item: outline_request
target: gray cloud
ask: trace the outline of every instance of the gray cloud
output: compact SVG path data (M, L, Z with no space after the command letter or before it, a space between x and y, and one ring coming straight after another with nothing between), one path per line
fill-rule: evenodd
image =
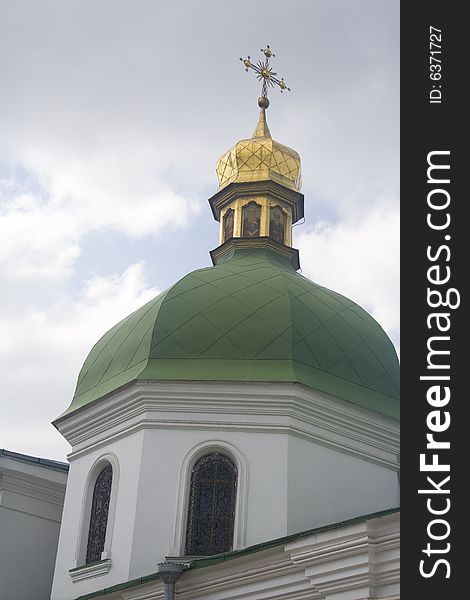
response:
M171 283L181 263L195 269L203 248L212 249L217 242L206 200L216 189L215 160L238 139L250 136L257 120L258 82L239 65L238 56L255 55L268 42L277 54L274 64L292 88L292 93L273 92L268 118L273 137L297 150L302 158L307 224L296 229L304 272L322 284L339 287L374 313L397 341L397 324L397 269L391 267L396 250L398 203L398 61L399 57L398 0L321 0L284 3L213 0L158 2L150 0L19 1L2 3L0 18L0 73L3 91L0 97L0 281L7 290L0 300L3 315L0 377L5 404L3 445L15 450L62 458L65 446L47 422L68 405L82 357L112 318L118 320L161 286ZM106 248L114 241L112 266L97 273L88 244L106 235ZM370 254L361 250L361 274L351 279L350 245L368 238L385 240ZM131 241L139 240L140 266L134 272ZM51 383L51 368L60 361L64 367ZM119 301L116 281L125 282L126 294ZM155 244L165 243L164 257L154 255ZM385 280L379 273L382 259L391 275ZM90 300L90 289L102 289L101 295Z

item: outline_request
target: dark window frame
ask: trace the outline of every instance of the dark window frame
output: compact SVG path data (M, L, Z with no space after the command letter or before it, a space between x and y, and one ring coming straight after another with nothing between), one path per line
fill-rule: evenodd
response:
M95 481L93 488L89 525L86 553L85 565L100 561L103 550L104 551L108 526L109 507L110 503L113 477L113 469L111 464L107 464L100 472Z
M238 482L238 470L234 460L225 454L218 452L211 452L198 459L192 469L189 495L185 547L185 554L191 556L207 556L229 551L233 548L236 501Z

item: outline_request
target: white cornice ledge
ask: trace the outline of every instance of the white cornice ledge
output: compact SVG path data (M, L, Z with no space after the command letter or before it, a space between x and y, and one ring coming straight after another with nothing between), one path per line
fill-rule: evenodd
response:
M58 420L56 424L60 432L73 446L70 460L91 449L145 428L194 429L273 433L288 433L398 471L399 423L394 420L336 398L309 389L299 384L283 383L261 384L241 382L141 382L133 383Z
M74 583L81 580L103 575L107 574L111 567L111 559L105 559L93 564L87 565L69 570L69 574L71 578Z
M338 595L349 598L399 597L399 512L388 516L359 523L337 530L331 530L300 539L285 546L285 550L290 556L293 563L302 567L313 588L319 591L326 600L332 600ZM356 590L352 596L343 594L352 590Z

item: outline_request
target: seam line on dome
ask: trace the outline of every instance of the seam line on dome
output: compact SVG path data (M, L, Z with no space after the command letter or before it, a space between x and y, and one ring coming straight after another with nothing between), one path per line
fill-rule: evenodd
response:
M316 299L330 310L336 312L340 312L332 308L321 298L321 294L328 296L330 300L334 300L337 304L341 305L342 309L341 310L351 309L352 304L347 304L339 300L339 299L332 295L325 293L326 289L321 286L317 286L317 290L313 292L310 288L306 289L301 293L297 294L296 297L300 299L303 295L313 295Z
M205 309L199 309L195 308L191 303L184 298L184 294L188 291L182 292L173 298L178 298L184 302L192 309L196 311L196 313L180 324L174 329L170 332L167 332L166 336L150 347L150 353L162 342L173 335L177 331L182 327L188 323L197 316L201 315L203 310L214 307L217 304L225 299L225 297L217 300L211 304L206 306ZM201 285L206 285L213 286L213 283L207 282ZM248 284L245 289L254 285L255 285L255 282ZM215 324L210 321L205 315L202 315L206 319L213 325L216 326ZM191 289L197 289L202 286L197 286Z
M197 314L192 316L188 319L182 323L178 325L175 329L166 336L160 340L155 344L151 346L150 351L151 352L162 342L170 336L170 337L182 327L188 323L198 315L203 316L207 320L214 326L219 328L207 318L207 316L201 314L203 311L198 310ZM245 290L261 283L265 283L265 281L259 282L261 281L252 281L244 287L237 291ZM174 297L178 297L185 302L191 309L197 310L186 300L179 294ZM221 298L212 304L207 306L206 308L211 308L226 298ZM206 282L206 283L202 285L208 285L216 287L216 289L220 289L216 285L210 282ZM241 301L242 300L237 299L236 300L248 308L251 308ZM272 279L278 276L277 274L267 279ZM239 321L234 327L235 327L243 321ZM224 335L226 335L223 333L218 339ZM249 315L243 319L243 320L249 317ZM240 351L241 351L239 347L235 344ZM229 331L233 329L232 327ZM158 315L157 320L158 322ZM196 286L199 287L201 286ZM270 288L273 289L275 288ZM273 290L276 291L278 290Z
M319 291L320 291L343 306L348 308L359 305L352 300L338 293L331 290L320 284L313 282L304 276L299 274L302 279L307 285L313 283ZM362 307L358 307L363 310Z
M244 317L229 329L222 332L215 341L211 343L211 346L219 341L223 337L232 331L241 324L248 318L253 315L256 311L252 311L248 315ZM191 321L194 317L199 315L202 316L210 323L220 331L219 327L212 322L206 315L202 315L199 311L198 315L192 317L180 325L169 334L172 338L173 333ZM261 308L266 305L273 301L278 299L281 295L276 298L270 300L259 308ZM262 282L254 282L243 289L257 285ZM237 344L232 340L230 340L237 348L242 354L244 354ZM240 300L236 300L242 304L242 305L251 310L252 309ZM223 298L214 303L211 307L225 299ZM268 325L264 319L258 315L258 316L264 323ZM210 346L203 351L206 352L210 347ZM152 349L159 345L157 343ZM191 306L189 302L186 303Z
M345 382L365 389L366 390L375 394L379 394L395 402L399 403L399 400L385 393L371 388L364 384L352 381L352 380L344 378L343 376L329 373L328 371L324 371L323 369L319 369L300 360L298 360L299 363L308 368L316 370L329 376L330 377L334 377L340 379ZM347 400L347 401L355 403L351 400L349 400L343 396L341 396L342 398ZM332 392L326 392L330 394Z
M132 365L132 361L135 356L142 345L145 339L145 338L149 332L154 327L155 323L154 322L149 325L149 326L143 335L135 350L129 360L124 370L126 370L131 366L135 366L133 365ZM143 361L138 361L136 364L137 364Z
M304 296L313 295L316 300L322 304L326 308L334 313L332 316L326 318L320 325L310 332L311 334L315 331L320 327L324 326L325 324L336 316L338 316L344 319L343 314L344 313L349 310L357 316L359 316L350 306L340 303L344 307L340 310L334 310L327 304L317 295L312 293L308 291L306 291L301 294L296 295L295 298L302 304L305 309L309 310L309 307L303 302L302 297ZM373 331L374 334L377 330L365 319L362 319L364 323L370 327ZM362 336L355 330L357 334L362 340L367 339ZM346 322L350 327L351 325L347 321ZM368 337L373 334L369 334L365 337Z
M365 343L369 349L376 358L377 362L381 365L384 371L384 373L386 373L390 379L393 386L399 394L400 388L396 384L392 377L391 377L389 368L385 367L381 360L367 342L366 340ZM371 385L373 385L376 381L380 379L380 375L376 377Z
M104 379L104 378L115 356L120 349L127 340L133 331L138 325L148 314L151 310L155 308L156 304L162 303L170 289L157 296L154 300L154 302L150 301L151 306L142 314L136 322L129 330L129 331L122 341L118 346L112 356L96 385L88 389L92 389L97 386L104 381L108 381ZM140 309L135 310L130 316L130 317L134 316ZM107 344L97 357L98 358L107 347ZM128 319L127 324L131 321L131 318ZM115 336L118 333L119 329L115 332ZM121 374L124 371L120 371Z
M371 385L375 385L377 381L379 381L383 376L385 374L390 381L394 389L398 392L400 391L398 386L395 383L393 379L388 371L385 371L375 379L374 380Z
M373 331L364 338L357 330L356 333L361 340L360 342L348 351L344 350L339 341L333 338L336 343L345 355L328 367L327 372L328 372L338 364L343 358L347 358L351 366L364 386L369 387L373 386L376 381L382 377L383 373L387 374L392 382L394 388L399 391L389 374L389 369L383 363L367 342L377 331ZM384 371L370 383L365 382L364 379L356 369L353 362L350 357L351 354L363 345L367 347L374 356L376 360ZM336 315L344 321L348 325L348 323L340 313L336 313L334 316L329 318L325 323L334 318ZM309 336L323 326L322 324L309 334ZM333 335L325 324L325 330L333 337Z
M330 372L330 369L334 368L339 362L345 358L347 359L351 367L356 374L359 380L364 386L368 385L355 367L353 362L351 361L350 354L356 350L362 345L366 345L369 350L373 353L377 361L386 373L388 371L367 343L366 340L375 334L375 330L364 338L357 330L354 330L356 335L360 338L360 342L347 352L344 348L327 327L327 323L334 318L338 317L342 319L349 328L351 326L343 316L342 313L349 309L349 307L345 307L341 312L337 312L312 330L307 336L308 337L323 328L333 340L335 344L339 347L343 354L339 359L324 369L322 368L325 372ZM310 350L310 345L305 337L301 332L297 330L301 338L307 345ZM317 362L322 366L320 362L312 352ZM306 305L302 303L305 308L309 308Z
M278 334L261 349L254 355L250 358L256 360L257 360L257 357L267 348L275 342L280 338L285 338L285 333L289 331L290 328L291 330L291 326L288 326L282 331ZM264 358L261 360L285 360L292 361L292 357L285 359L274 359ZM291 347L292 349L292 344Z
M352 300L350 305L347 305L336 298L333 294L329 294L327 289L320 285L319 288L327 292L327 295L336 300L344 307L341 311L337 311L307 335L309 336L323 327L327 333L331 336L336 345L341 349L344 355L334 363L327 368L327 372L337 364L344 358L347 358L350 365L359 379L366 386L368 385L355 367L350 358L351 353L364 344L371 352L385 373L388 373L388 369L382 362L374 351L366 341L377 332L377 328L375 328L366 320L359 316L353 308L355 304ZM364 337L355 329L356 334L362 341L347 352L340 343L336 340L326 324L337 316L343 320L347 326L351 326L342 314L348 310L352 311L355 315L359 317L374 330L365 337ZM310 292L306 291L296 297L308 311L308 308L300 298ZM308 347L310 347L305 337L298 331L301 337ZM325 306L330 309L316 294L315 298ZM376 381L378 377L373 380ZM381 326L377 324L379 328Z
M368 341L374 336L374 334L378 333L378 329L373 329L375 330L364 337L358 332L355 333L361 338L362 342L347 352L345 351L345 355L349 357L349 355L362 345L364 344L374 356L376 360L382 368L384 373L386 373L390 378L392 382L394 388L399 392L399 389L394 382L389 373L389 369L382 361L378 355L373 348L369 345ZM347 324L347 322L344 318L342 313L345 311L340 311L342 312L336 314ZM383 375L379 375L371 383L365 385L372 385ZM354 364L350 361L355 371L357 372L353 365ZM387 336L386 341L391 342ZM356 315L358 314L354 311L353 311ZM381 329L380 325L377 326ZM341 344L337 341L338 345ZM364 379L360 376L361 380Z
M115 379L121 376L123 372L120 372L112 376L105 380L101 380L100 382L77 395L75 395L69 407L64 414L68 412L74 404L78 404L77 408L83 406L89 402L96 400L107 394L112 392L138 378L140 374L146 366L148 359L144 359L132 366L135 368L142 366L141 370L136 377L126 381L118 383L117 388L113 383L110 389L101 392L100 388L107 385ZM92 397L83 401L83 397L86 397L90 394Z
M385 373L389 375L391 381L393 386L396 390L398 393L400 390L398 386L397 386L390 375L389 370L382 362L381 360L375 352L370 346L367 342L367 340L364 342L371 352L375 357L377 361L382 367ZM374 382L378 380L380 376L374 380ZM370 337L372 336L367 336Z
M338 298L339 294L323 286L317 284L319 288L323 290L327 295L334 299L341 304L348 307L355 315L366 323L373 328L383 337L384 337L388 340L389 339L387 335L379 323L375 319L371 322L363 317L360 313L357 312L357 308L367 313L364 308L357 303L352 300L351 299L349 305L347 305Z
M342 356L327 367L323 367L321 362L313 352L313 349L311 351L314 355L317 362L320 366L323 371L332 375L334 374L330 372L330 368L331 369L345 358L347 359L356 375L359 380L360 384L366 386L366 384L361 376L354 366L345 350L336 339L327 327L326 323L338 315L336 312L335 314L317 327L313 331L309 333L307 337L309 337L316 332L322 329L325 331L333 342L335 346L337 346L343 354ZM310 345L306 338L299 332L303 340L307 345L310 349ZM359 347L363 342L362 338L355 348ZM349 324L346 325L350 326Z
M303 342L305 345L310 355L317 366L315 367L322 371L322 367L315 355L311 349L305 338L297 327L293 326L293 328L298 335L299 336L299 340L294 343L296 344L293 344L293 350L299 343ZM314 332L309 332L308 337L309 335Z
M356 345L348 352L346 352L339 342L334 338L333 334L329 330L325 325L325 329L330 336L343 352L343 356L330 365L326 370L328 373L345 358L347 359L351 367L356 374L360 382L360 384L366 387L370 387L358 371L350 357L350 354L359 348L364 345L365 342L359 334L358 335L361 341ZM343 321L347 322L343 318Z
M124 326L124 323L129 323L135 315L142 307L141 307L120 321L107 332L110 333L115 328L115 332L111 335L109 339L93 360L88 367L86 372L81 380L77 381L77 385L76 390L82 385L91 369L102 354L103 352L107 350L110 344L120 330L120 326ZM142 318L147 315L149 311L153 308L163 294L166 294L169 290L160 294L151 301L149 302L150 306L139 319L137 322L138 324ZM92 386L91 388L87 388L86 392L91 389L96 386ZM108 364L104 372L105 373L110 364ZM98 385L102 378L101 377L97 383ZM99 344L100 340L96 343Z
M202 352L205 352L216 343L221 339L227 335L237 327L242 324L247 319L251 317L261 309L269 305L270 303L276 301L283 295L281 294L275 298L270 300L264 304L254 311L249 314L228 330L224 332ZM284 329L281 333L277 334L273 340L272 340L262 349L256 354L249 358L254 358L268 346L276 339L281 336L282 336L285 330ZM267 326L272 330L272 327L261 315L257 314L257 317ZM232 339L229 340L232 342L243 355L244 353ZM215 326L215 325L207 316L206 318ZM250 308L241 301L237 300L241 303ZM274 359L277 360L283 360L281 359Z
M279 293L279 291L274 288L267 283L268 282L272 279L274 279L279 276L277 275L279 274L275 274L267 278L262 280L258 279L249 279L249 283L245 285L246 286L236 291L244 291L252 287L261 284L263 284L274 292ZM217 282L213 284L216 288L222 291L218 286L218 282Z
M199 285L195 286L190 289L196 289L204 285L214 285L218 282L226 279L233 276L245 276L245 271L251 272L259 268L259 262L250 269L243 268L244 273L240 273L241 269L230 269L229 273L220 277L214 281L205 281L193 273L190 274L193 278L201 282ZM177 297L181 295L186 293L187 289L177 293L172 297ZM219 268L221 268L217 266L213 267L208 267L202 271L208 271ZM226 262L223 267L229 270Z
M148 360L155 360L155 357L150 356L152 350L158 346L162 342L170 338L172 339L172 342L178 346L182 354L188 354L184 348L178 341L178 340L173 337L172 332L168 332L161 324L157 323L159 326L167 332L164 338L163 338L156 344L151 347L149 351L149 356ZM176 357L177 358L182 358L190 360L194 358L190 356L186 356L184 357ZM170 359L168 360L176 359L174 357L170 357L166 356L165 360ZM185 324L192 320L194 316L189 319Z

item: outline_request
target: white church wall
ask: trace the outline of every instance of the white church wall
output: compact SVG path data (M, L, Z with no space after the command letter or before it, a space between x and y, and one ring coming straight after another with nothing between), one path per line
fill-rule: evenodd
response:
M209 431L150 428L109 443L104 447L82 454L71 463L53 590L52 600L65 600L130 579L154 572L158 562L164 561L167 555L184 555L184 532L186 512L177 515L177 503L180 480L185 474L182 469L185 457L196 447L200 452L220 450L235 456L238 452L249 467L243 474L246 497L243 515L236 514L243 522L238 547L242 547L285 535L287 531L287 436L225 431L222 442ZM110 454L115 455L119 463L119 479L110 553L111 567L107 573L82 578L79 559L81 543L79 539L88 536L88 521L85 516L87 482L96 462ZM175 547L175 530L179 524L180 530L179 544ZM70 569L77 569L80 578L71 579Z
M228 453L236 461L240 477L238 488L234 543L235 550L292 533L397 505L397 475L398 423L340 400L322 395L299 385L214 382L138 382L58 421L59 430L72 445L70 472L54 582L52 600L66 600L155 572L157 564L167 557L183 557L190 471L197 457L215 450ZM119 465L119 477L110 550L103 558L109 560L98 567L82 567L80 533L87 537L86 488L90 473L105 456L114 456Z
M51 600L69 600L100 588L112 585L129 579L129 569L134 529L137 493L139 478L139 466L141 462L143 432L137 432L108 443L105 448L99 447L79 456L71 461L56 563ZM119 478L113 477L113 486L117 486L116 502L113 515L109 515L108 522L112 528L112 542L104 558L110 560L108 571L101 574L87 573L87 569L83 564L83 547L87 542L89 523L86 507L88 495L89 475L97 463L111 455L119 466ZM72 578L69 572L74 569Z
M376 465L365 460L289 435L288 478L288 533L295 533L324 525L398 506L399 502L399 493L397 473L393 470Z
M197 456L217 450L235 457L240 454L248 467L248 472L238 474L246 478L244 486L238 485L238 490L243 487L247 498L242 502L238 494L236 511L237 515L235 527L239 532L234 548L239 548L284 535L287 531L286 489L287 481L287 436L283 434L273 435L238 432L224 432L223 441L209 431L149 429L145 431L143 458L139 484L137 512L132 553L131 578L154 572L157 564L169 556L183 556L187 510L187 499L189 488L181 479L189 482L190 469L193 463L184 459L195 449L199 450ZM244 504L242 514L240 504Z

